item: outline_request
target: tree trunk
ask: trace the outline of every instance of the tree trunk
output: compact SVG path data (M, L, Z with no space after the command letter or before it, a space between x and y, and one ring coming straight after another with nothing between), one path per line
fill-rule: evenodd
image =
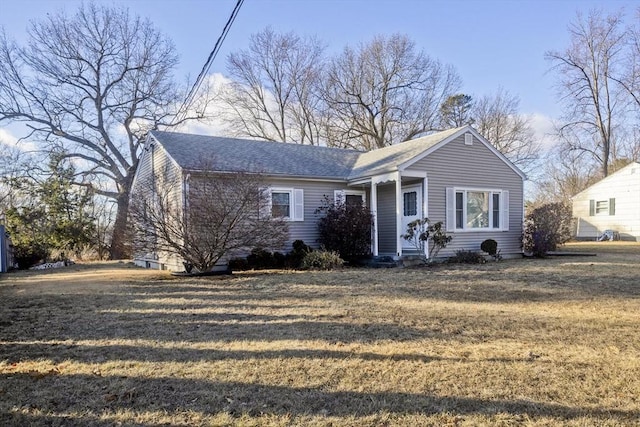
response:
M132 167L127 172L127 174L120 186L120 190L116 200L117 206L117 211L113 229L110 250L110 259L126 259L132 256L128 229L129 199L131 187L136 168Z

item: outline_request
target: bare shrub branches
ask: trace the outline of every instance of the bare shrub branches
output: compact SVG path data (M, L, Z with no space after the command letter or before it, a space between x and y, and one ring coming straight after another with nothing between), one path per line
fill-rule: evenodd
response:
M140 186L151 190L133 199L131 209L131 223L135 238L136 250L154 253L161 252L177 256L201 272L210 271L223 257L237 255L238 251L259 247L266 248L278 248L283 245L287 236L287 222L263 214L268 210L268 193L260 176L240 173L222 174L204 171L187 176L184 186L182 179L175 179L169 171L165 170L151 178Z

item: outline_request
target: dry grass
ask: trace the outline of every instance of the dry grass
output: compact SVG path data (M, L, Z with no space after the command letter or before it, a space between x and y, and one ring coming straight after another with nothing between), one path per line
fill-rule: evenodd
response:
M247 273L228 278L178 278L110 263L49 272L8 274L0 279L0 425L126 425L147 426L170 425L312 426L417 425L627 426L640 424L640 244L570 244L568 251L600 252L597 257L560 257L544 260L518 260L474 266L443 266L431 269L357 270L309 273L274 272L267 274Z

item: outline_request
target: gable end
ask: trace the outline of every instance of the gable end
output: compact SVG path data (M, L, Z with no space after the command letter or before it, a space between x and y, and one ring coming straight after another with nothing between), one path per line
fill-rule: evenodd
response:
M403 170L411 166L429 155L440 148L458 139L461 135L465 135L463 144L467 146L472 146L473 142L470 144L467 143L468 139L467 134L469 134L476 140L482 144L492 152L497 157L502 161L524 180L527 179L526 175L505 156L499 151L487 140L474 129L471 126L467 125L437 144L427 149L419 155L404 163L398 166L398 170Z

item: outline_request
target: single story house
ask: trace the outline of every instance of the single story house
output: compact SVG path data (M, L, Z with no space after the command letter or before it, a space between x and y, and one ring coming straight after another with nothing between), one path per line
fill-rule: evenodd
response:
M268 182L272 200L288 206L277 206L277 212L285 212L289 225L288 247L280 249L287 252L292 242L299 239L311 246L318 246L317 211L324 197L363 202L370 208L374 220L370 249L374 256L393 256L396 260L417 250L400 236L406 232L407 224L415 219L427 217L432 221L442 221L453 240L439 256L449 256L462 249L479 251L481 242L490 238L496 240L503 256L520 256L524 209L523 191L525 175L489 142L469 125L444 131L368 152L327 147L155 131L149 133L132 188L132 199L145 190L140 183L160 169L182 183L182 194L176 198L188 207L188 180L205 158L213 170L223 173L261 173ZM182 261L153 252L135 255L136 264L153 268L182 269Z
M619 233L621 239L640 241L640 163L633 162L596 183L579 193L572 198L573 216L576 221L576 239L596 240L606 229Z

